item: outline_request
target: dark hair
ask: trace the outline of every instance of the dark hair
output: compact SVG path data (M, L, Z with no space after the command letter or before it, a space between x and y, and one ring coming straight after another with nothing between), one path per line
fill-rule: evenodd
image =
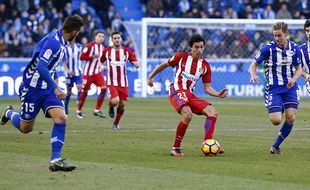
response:
M65 30L63 31L68 32L79 31L84 24L83 18L80 16L76 14L75 15L67 17L64 22L62 26L62 30Z
M95 36L97 36L97 34L104 34L104 32L100 30L95 32Z
M308 27L310 27L310 19L306 20L306 21L304 25L304 30Z
M113 38L113 34L114 35L118 34L121 35L121 33L117 31L116 31L111 34L111 38Z
M192 47L195 42L203 42L204 45L205 43L205 41L203 37L199 34L196 34L192 35L189 41L189 46Z

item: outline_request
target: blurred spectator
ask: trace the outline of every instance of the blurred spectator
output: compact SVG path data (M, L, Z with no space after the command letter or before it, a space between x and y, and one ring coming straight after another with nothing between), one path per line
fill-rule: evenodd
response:
M287 6L284 2L281 6L281 8L276 14L276 19L292 19L292 15L291 14L287 9Z
M117 31L118 31L122 33L124 32L124 28L122 24L122 20L123 20L119 12L116 12L112 21L111 26L112 32Z
M176 0L162 0L163 5L165 13L166 11L168 15L171 15L176 16L177 10L178 12L178 7L176 6L178 3L178 1Z
M64 17L66 17L72 15L73 11L72 4L71 2L67 2L65 5L63 13Z
M178 5L179 11L181 15L181 17L184 17L186 14L190 9L190 2L187 0L182 0L180 1L179 1Z
M8 45L7 45L2 37L0 37L0 57L7 57L8 55Z
M28 38L27 36L26 42L23 44L22 49L23 53L25 57L31 57L34 49L35 48L35 44L31 36L29 36Z
M6 32L5 32L4 36L4 40L7 45L12 45L15 38L16 39L19 41L20 40L20 36L17 32L15 27L13 26L11 26L9 30Z
M229 7L224 11L223 18L228 19L237 19L238 18L237 15L236 11L233 10L232 7Z
M275 19L275 13L272 9L272 7L269 3L267 6L266 4L266 7L263 13L263 18L266 19Z
M164 8L162 1L163 0L150 0L148 1L147 2L147 15L150 17L156 17L158 16L158 12L159 10Z
M310 4L309 0L298 0L297 7L296 5L297 10L301 13L300 14L307 18L310 18Z
M21 44L20 45L19 39L15 38L14 40L13 38L13 43L8 45L8 50L10 54L10 56L15 57L22 57L24 56Z

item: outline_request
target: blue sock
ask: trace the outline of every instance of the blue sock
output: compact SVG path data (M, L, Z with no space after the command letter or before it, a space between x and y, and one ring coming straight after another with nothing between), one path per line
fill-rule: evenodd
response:
M7 111L6 115L10 120L15 128L19 130L20 130L20 123L21 119L20 118L20 114L11 110Z
M82 91L80 91L81 92L78 92L77 97L77 101L76 101L78 105L80 97L82 93Z
M68 110L68 107L71 96L71 94L70 94L66 96L65 103L65 109Z
M289 124L286 122L285 121L281 129L280 128L280 132L273 145L271 146L275 147L279 147L280 145L290 133L293 127L293 124Z
M53 130L52 128L51 138L50 142L52 147L52 151L51 160L52 160L56 159L61 158L61 154L62 148L64 144L65 137L66 125L65 123L54 123Z

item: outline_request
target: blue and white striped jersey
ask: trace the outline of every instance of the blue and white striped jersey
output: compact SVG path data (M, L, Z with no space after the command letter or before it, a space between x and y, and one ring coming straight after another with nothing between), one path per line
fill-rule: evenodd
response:
M304 70L308 73L310 73L310 45L306 43L305 43L301 45L300 48L302 57L301 61L302 59L302 64L303 70Z
M81 60L80 59L81 52L83 48L82 44L78 43L75 43L73 46L69 45L65 47L65 55L63 61L64 62L66 63L68 68L72 71L73 71L74 75L75 76L79 76L82 74L82 70L83 64L82 66L83 61ZM67 72L64 72L66 78L68 76Z
M268 86L278 86L287 85L289 79L293 77L295 70L295 66L301 65L301 54L300 49L296 43L289 41L286 49L281 48L277 45L275 41L271 41L271 42L263 46L259 53L255 56L255 60L260 64L263 62L266 71L265 73Z
M39 41L35 47L32 57L30 62L25 69L23 75L23 82L25 86L30 86L35 88L46 89L52 87L48 87L47 83L43 80L38 71L37 68L38 63L41 62L45 64L51 76L54 75L55 70L59 63L61 62L64 55L64 46L67 45L63 38L61 29L52 32L47 35Z

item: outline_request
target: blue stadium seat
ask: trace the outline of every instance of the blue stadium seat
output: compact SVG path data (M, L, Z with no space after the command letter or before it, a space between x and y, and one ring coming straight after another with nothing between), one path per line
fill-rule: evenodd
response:
M115 7L116 11L120 12L120 13L124 20L141 20L144 15L144 13L142 9L142 4L141 6L140 0L130 0L130 3L127 2L129 1L119 0L112 0L113 3Z

